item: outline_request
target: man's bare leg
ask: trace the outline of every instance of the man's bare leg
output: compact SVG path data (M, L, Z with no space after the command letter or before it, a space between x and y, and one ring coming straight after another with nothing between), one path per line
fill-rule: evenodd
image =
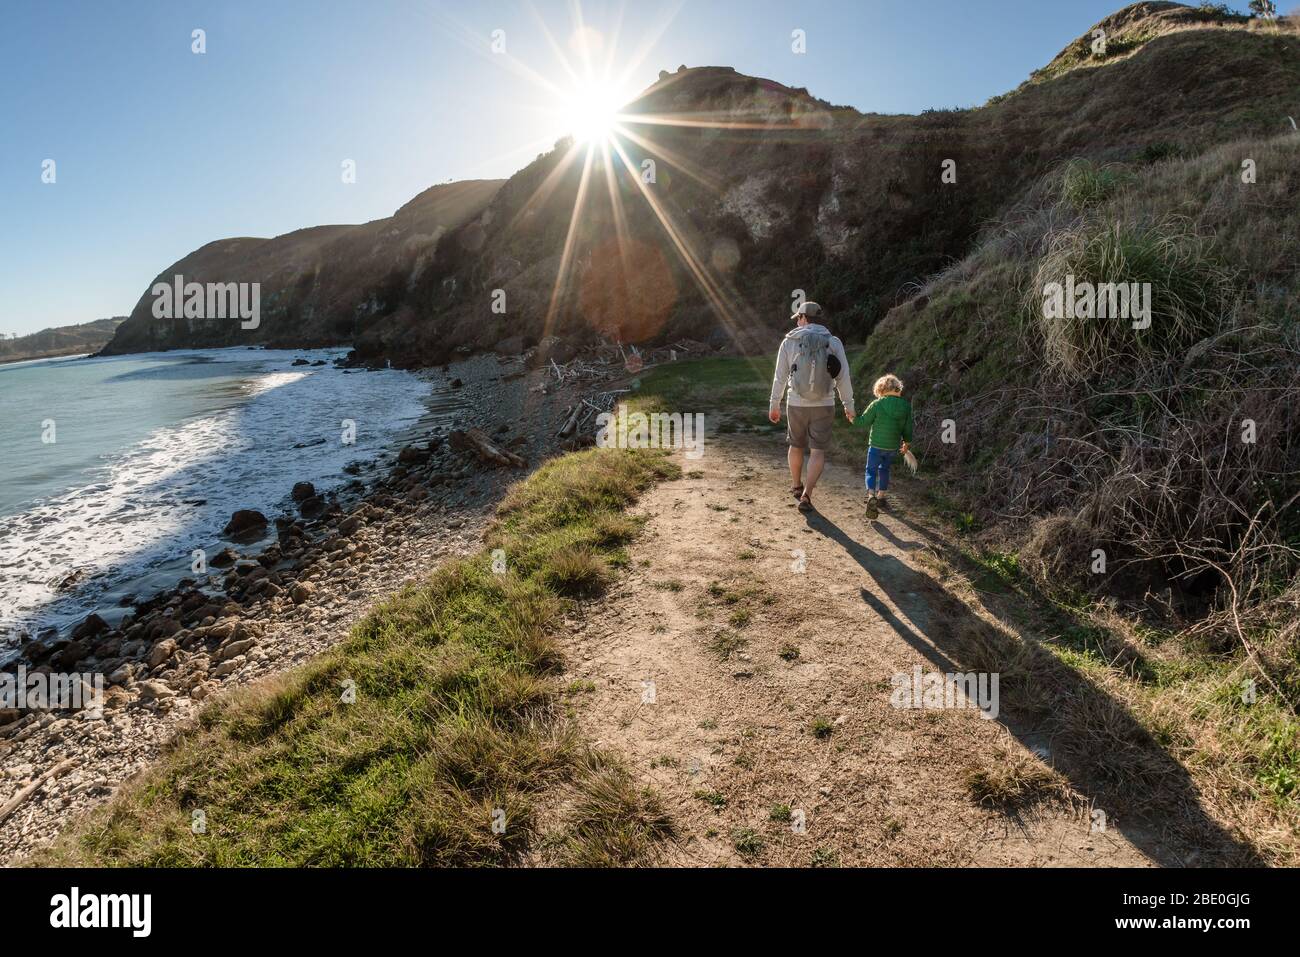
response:
M804 483L804 497L809 498L819 479L824 467L826 453L822 450L810 450L807 477Z
M802 483L801 478L803 466L803 462L804 450L793 447L788 448L788 462L790 471L792 478L792 487L799 487Z

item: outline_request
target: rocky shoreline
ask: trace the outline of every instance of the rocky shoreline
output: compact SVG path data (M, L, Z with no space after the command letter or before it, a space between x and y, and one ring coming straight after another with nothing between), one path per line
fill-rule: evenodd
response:
M371 606L410 582L421 580L444 559L476 551L497 499L522 473L518 463L537 460L547 450L530 435L550 435L554 429L532 429L533 419L548 420L549 404L529 410L531 374L522 358L478 357L446 367L441 378L472 411L460 421L428 430L420 439L357 470L371 475L322 496L306 482L294 485L292 511L274 518L274 541L248 554L236 543L242 532L264 540L272 522L253 510L236 513L226 531L233 544L211 557L206 580L188 579L136 606L115 628L93 613L67 636L48 635L26 643L5 671L103 675L105 695L101 720L77 712L0 710L0 862L13 863L51 840L66 821L108 798L117 786L151 763L210 695L299 665L342 639ZM484 458L459 424L492 436L492 444L510 452L511 469Z
M371 607L406 584L422 580L445 559L475 552L504 490L549 454L593 442L589 423L595 400L608 402L628 389L614 389L610 382L653 362L710 350L698 343L683 342L661 354L629 357L609 345L557 364L555 347L467 358L430 373L432 406L441 390L466 411L456 420L425 428L411 444L356 468L358 477L332 494L318 495L308 482L293 486L293 509L271 520L249 509L236 513L226 531L233 544L210 558L206 581L185 580L135 607L115 628L92 614L67 636L43 636L22 646L20 658L3 669L103 675L104 713L98 720L76 712L0 710L0 864L13 864L49 842L68 821L104 801L125 781L154 761L177 731L196 716L204 700L222 691L296 667L343 639ZM274 524L274 540L252 553L236 544L243 533L262 543Z

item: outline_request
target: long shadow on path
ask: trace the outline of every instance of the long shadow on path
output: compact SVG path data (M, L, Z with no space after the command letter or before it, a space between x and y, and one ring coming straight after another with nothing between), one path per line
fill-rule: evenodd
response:
M837 543L870 575L878 589L902 612L901 616L868 587L860 590L865 606L942 673L995 672L999 674L1000 710L996 719L1027 748L1047 745L1054 768L1065 776L1074 790L1107 813L1107 826L1117 828L1132 844L1162 866L1261 866L1253 849L1229 833L1203 809L1196 786L1182 765L1166 752L1128 710L1125 705L1027 636L1012 637L992 626L931 577L895 557L870 550L821 513L806 514L807 526ZM887 531L881 533L897 547L909 545Z

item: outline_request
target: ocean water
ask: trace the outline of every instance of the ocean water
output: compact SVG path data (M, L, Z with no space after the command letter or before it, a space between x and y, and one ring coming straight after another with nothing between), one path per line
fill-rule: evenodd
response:
M112 622L129 610L118 602L129 593L144 598L189 573L193 550L204 549L211 558L223 545L221 530L237 508L257 508L269 516L288 505L293 482L310 480L320 492L353 480L343 469L350 461L370 459L405 440L425 412L430 384L409 373L396 370L347 372L331 365L341 350L300 351L221 349L96 358L59 359L0 365L0 659L21 633L53 625L63 630L94 610ZM292 366L299 357L326 360L323 366ZM346 444L344 419L355 423L355 442Z

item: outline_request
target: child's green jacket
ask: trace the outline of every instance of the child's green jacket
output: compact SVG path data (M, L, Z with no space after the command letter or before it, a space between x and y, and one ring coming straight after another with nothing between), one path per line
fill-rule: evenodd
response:
M900 396L887 395L873 401L854 421L854 427L870 428L868 445L879 449L895 451L899 449L902 441L911 442L913 431L913 414L911 404Z

